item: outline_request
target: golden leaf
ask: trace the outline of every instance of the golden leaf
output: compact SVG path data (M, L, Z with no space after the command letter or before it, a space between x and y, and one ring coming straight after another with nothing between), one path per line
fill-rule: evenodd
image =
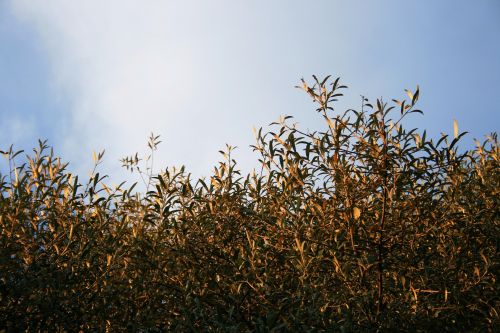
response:
M405 90L407 94L411 101L412 99L413 101L414 96L412 92L409 90Z
M360 215L361 215L361 211L358 207L354 207L353 210L353 215L356 220L359 219Z

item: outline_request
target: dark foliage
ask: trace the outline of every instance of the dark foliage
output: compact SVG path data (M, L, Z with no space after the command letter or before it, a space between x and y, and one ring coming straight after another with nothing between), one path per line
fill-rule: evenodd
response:
M499 212L500 198L499 148L495 133L472 151L461 152L456 145L463 133L433 141L423 133L403 128L404 118L414 112L419 92L408 93L410 99L390 106L379 100L373 106L364 99L361 111L333 112L332 103L342 94L339 80L315 79L314 85L301 87L318 103L317 113L326 120L324 131L303 132L285 116L267 134L258 129L254 148L259 154L259 166L254 173L243 175L237 170L230 145L222 152L223 159L208 179L192 180L184 169L168 169L154 176L148 166L143 173L138 156L123 159L124 166L145 176L146 194L135 193L123 184L110 189L96 171L86 184L70 173L44 142L18 166L19 155L11 149L2 153L9 159L10 172L0 177L0 331L180 331L265 332L308 331L312 332L407 331L498 331ZM158 143L158 137L152 136L149 145L152 154ZM103 156L95 156L96 166Z

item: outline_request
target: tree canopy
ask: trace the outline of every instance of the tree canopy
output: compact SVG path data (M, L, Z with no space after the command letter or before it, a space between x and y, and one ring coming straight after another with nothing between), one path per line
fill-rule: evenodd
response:
M499 150L496 133L466 152L457 147L462 135L456 126L454 135L428 139L426 132L405 128L406 119L415 113L420 90L407 91L408 98L388 102L362 100L361 109L341 112L332 108L345 87L337 79L313 77L313 83L302 82L301 88L316 102L318 116L324 118L324 128L313 132L301 130L289 115L282 118L267 131L256 129L257 168L243 175L232 155L233 147L227 146L209 178L195 179L183 168L167 168L157 174L136 155L122 160L124 166L142 175L148 190L138 193L124 183L110 188L96 167L87 182L72 174L44 141L27 156L11 148L3 152L9 162L10 171L0 176L0 329L34 331L272 331L350 332L367 331L498 331L499 294L497 285L500 195ZM149 143L150 155L156 150L160 139L152 135ZM103 157L102 152L94 157L97 166Z

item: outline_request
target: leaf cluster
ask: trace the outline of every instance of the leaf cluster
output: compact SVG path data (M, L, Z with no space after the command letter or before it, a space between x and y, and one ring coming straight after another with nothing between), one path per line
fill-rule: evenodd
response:
M259 165L251 174L241 174L232 155L234 148L228 145L210 177L195 180L184 168L168 168L155 176L152 171L152 154L159 142L159 136L150 135L151 164L141 173L138 155L121 160L125 167L140 172L147 190L140 194L124 183L110 188L95 168L86 184L70 173L44 141L17 167L20 152L4 151L11 167L7 175L0 175L0 329L32 331L305 331L317 332L400 331L496 331L499 322L498 259L500 178L498 141L495 133L473 150L462 152L457 145L464 132L434 140L416 130L403 128L407 116L422 112L415 108L420 93L407 91L410 100L372 103L363 97L361 109L338 113L332 106L345 87L336 80L314 78L312 87L303 80L301 88L314 100L326 128L313 132L301 131L289 116L280 118L267 133L261 128L255 131ZM95 156L96 167L103 156L102 152Z

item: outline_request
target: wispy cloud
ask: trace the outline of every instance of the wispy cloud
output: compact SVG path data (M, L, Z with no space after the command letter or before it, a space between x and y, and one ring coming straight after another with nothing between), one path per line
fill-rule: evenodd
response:
M455 118L470 125L469 129L476 137L491 129L498 117L491 109L490 98L499 87L498 44L498 23L496 6L484 4L470 7L467 2L448 1L427 3L411 3L389 0L374 4L365 2L319 1L313 5L299 0L257 1L237 1L227 0L193 1L92 0L78 1L54 0L11 0L10 5L17 18L35 29L49 59L53 100L63 100L65 113L53 112L54 128L57 146L62 148L63 157L83 172L90 168L92 150L107 149L108 170L114 173L120 169L118 159L136 151L144 151L146 138L151 131L163 135L157 166L185 164L197 175L209 173L218 158L217 152L226 142L240 147L235 158L245 166L254 166L255 157L247 146L253 143L252 126L266 125L282 114L293 114L304 128L319 129L322 124L308 98L292 87L303 77L339 74L351 88L343 101L348 108L358 106L360 94L370 97L399 98L403 88L413 89L419 83L424 93L419 106L428 114L414 124L437 134ZM455 82L474 82L474 88L469 85Z
M161 147L162 153L157 160L159 166L185 164L196 174L207 174L219 157L216 152L227 142L239 147L238 159L244 167L251 168L255 159L249 147L253 142L252 127L268 124L282 114L292 114L302 108L307 111L313 109L308 99L293 88L302 76L313 74L331 74L333 69L323 64L339 60L343 53L333 51L320 34L312 34L304 27L314 24L322 31L337 30L345 19L317 20L316 13L303 11L307 6L297 2L280 1L270 6L264 1L252 3L231 1L156 1L112 0L106 1L20 0L10 2L18 18L35 27L46 49L51 65L53 91L68 101L65 126L56 129L65 158L83 172L90 168L91 151L106 148L108 165L119 169L118 158L136 151L144 151L145 141L150 131L161 134L166 143ZM350 42L348 37L338 33L333 40L344 45ZM293 6L285 17L282 11L285 3ZM341 65L334 69L342 73ZM320 45L322 49L311 54Z
M93 149L109 148L113 164L117 164L116 159L129 152L143 149L148 131L160 132L175 120L175 111L188 95L186 88L193 67L189 54L178 45L172 45L172 36L176 32L169 30L166 2L154 1L149 2L139 1L30 1L13 1L12 5L19 18L35 26L42 38L50 59L53 77L54 91L64 95L70 100L68 123L63 135L66 139L62 146L65 154L71 161L82 162L81 155L89 156Z

